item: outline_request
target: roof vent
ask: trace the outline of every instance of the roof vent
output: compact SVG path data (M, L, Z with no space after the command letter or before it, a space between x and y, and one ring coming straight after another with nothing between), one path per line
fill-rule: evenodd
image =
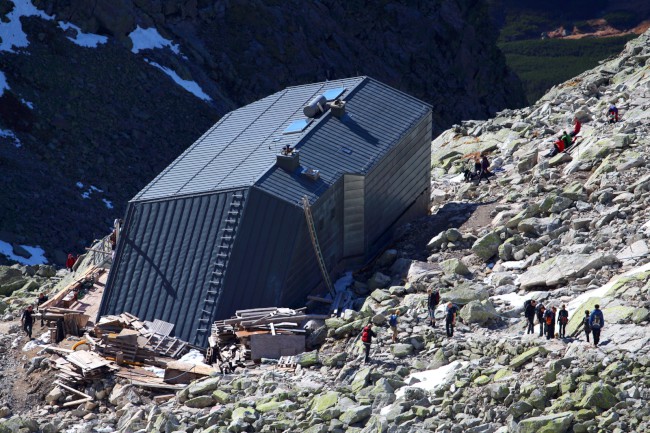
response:
M327 110L327 100L325 96L320 95L312 99L303 109L303 114L309 118L313 118L323 113Z
M299 155L299 151L294 149L289 146L285 146L280 153L276 155L276 165L281 168L289 172L295 171L300 165Z
M345 108L346 102L342 100L338 99L337 99L331 103L330 104L330 108L333 116L340 118L345 114Z
M302 175L308 178L313 181L315 181L319 179L320 175L320 171L316 169L310 168L303 168L301 172Z

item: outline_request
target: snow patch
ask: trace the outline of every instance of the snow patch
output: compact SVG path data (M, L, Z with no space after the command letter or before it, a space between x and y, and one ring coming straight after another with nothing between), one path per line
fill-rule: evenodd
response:
M59 27L65 31L72 29L76 31L76 35L74 38L66 35L66 38L74 43L79 46L91 48L96 48L98 45L107 43L108 37L89 33L83 33L79 27L71 23L68 23L63 21L59 21Z
M158 377L163 378L164 378L165 371L164 369L153 366L145 366L144 369L153 373Z
M406 386L408 387L415 387L423 389L427 391L432 391L446 383L452 380L456 371L469 363L465 361L453 361L451 363L436 369L410 374L405 378L405 382L410 383L413 379L420 381ZM404 387L400 387L395 393L397 398L403 397L405 391Z
M5 74L1 71L0 72L0 95L1 97L4 93L4 90L9 90L10 88L7 81Z
M22 145L20 141L17 136L12 132L14 131L0 129L0 137L5 138L6 138L13 140L15 148L20 148Z
M12 11L6 15L8 22L0 21L0 52L4 51L14 53L14 48L24 48L30 45L25 33L22 28L21 17L37 16L46 20L51 20L52 18L34 6L30 0L12 0L14 7Z
M598 298L603 296L622 278L632 276L643 272L650 271L650 263L638 267L630 270L620 275L614 277L607 283L601 287L584 292L575 298L567 304L567 309L569 312L569 317L572 317L577 308L581 307L583 303L587 301L591 298Z
M352 272L348 271L340 278L334 283L334 288L336 292L342 292L346 291L349 286L353 283L353 279Z
M34 108L34 106L32 102L28 101L23 98L21 98L21 103L28 107L29 108L33 110Z
M38 347L42 347L47 346L50 342L50 333L46 332L39 337L26 343L23 348L22 351L29 351L34 349Z
M90 197L90 192L86 191L82 193L81 196L84 199L89 199Z
M48 262L44 255L45 251L36 245L36 247L24 245L19 245L24 249L31 255L28 259L24 257L15 255L13 251L11 244L0 240L0 253L9 259L20 263L24 265L35 265L44 264Z
M112 201L108 200L104 198L102 200L107 208L109 209L113 209L114 205L113 207Z
M99 188L93 185L91 185L90 187L90 191L91 190L95 192L102 192L104 191Z
M526 300L531 299L537 299L537 295L544 293L549 293L544 291L532 291L526 293L523 295L516 293L517 292L501 295L491 296L490 299L493 300L498 300L509 303L512 307L523 306Z
M169 68L163 66L155 62L145 59L146 62L162 71L170 77L180 86L200 99L207 101L211 101L210 95L207 95L195 81L187 80L182 79L176 72Z
M144 29L139 26L137 26L135 30L128 35L133 44L132 52L137 53L142 50L147 49L160 49L167 47L171 49L171 51L178 55L180 54L179 46L171 41L161 36L155 27L148 28Z
M180 358L179 357L179 361L195 365L205 365L203 361L204 361L204 355L199 351L195 349L191 349L191 350Z
M85 185L81 182L79 180L76 184L77 187L79 188L83 188L84 186Z

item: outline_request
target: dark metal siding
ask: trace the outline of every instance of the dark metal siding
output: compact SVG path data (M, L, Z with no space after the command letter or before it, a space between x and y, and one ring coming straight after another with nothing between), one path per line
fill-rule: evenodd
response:
M302 209L282 201L254 187L249 192L244 215L234 245L224 283L224 290L216 314L216 318L224 318L233 314L237 309L270 306L294 306L304 300L296 297L289 297L283 290L297 237L301 232L304 221Z
M400 143L391 150L383 159L366 177L365 186L366 190L365 209L366 244L366 258L372 257L377 251L392 235L392 229L405 212L430 185L430 153L431 131L431 113L418 124L413 127Z
M112 270L102 302L100 314L118 314L127 311L145 320L159 319L176 324L173 334L192 342L196 335L198 313L202 310L210 279L220 234L233 195L242 191L229 191L224 193L188 197L159 201L130 203L124 230L117 253L117 258Z

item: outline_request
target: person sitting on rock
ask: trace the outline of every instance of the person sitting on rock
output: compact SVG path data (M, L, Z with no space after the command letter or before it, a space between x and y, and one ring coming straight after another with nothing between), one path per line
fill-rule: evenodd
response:
M458 309L452 302L448 302L446 309L446 333L449 338L453 337L455 323L456 321L456 314Z
M547 157L551 158L565 150L565 143L561 136L560 138L559 136L558 140L553 143L554 148L547 154Z
M600 339L600 334L602 329L604 325L604 316L598 304L596 304L594 310L590 313L589 324L590 328L593 335L594 345L596 347L598 346Z
M569 134L572 138L576 136L580 133L581 128L581 124L580 120L576 117L574 120L573 125L574 123L574 130Z
M565 130L561 138L563 141L565 150L569 148L573 143L573 137L567 132Z
M478 180L478 184L483 179L487 180L488 185L490 182L489 177L493 176L494 174L489 171L490 163L485 152L483 152L482 154L481 152L480 166L480 170Z
M559 337L561 338L565 338L566 336L566 326L569 320L568 317L568 312L565 305L563 305L558 313L558 318L557 322L559 325Z
M609 123L615 123L619 121L619 115L618 108L612 102L609 107L607 113L609 117Z

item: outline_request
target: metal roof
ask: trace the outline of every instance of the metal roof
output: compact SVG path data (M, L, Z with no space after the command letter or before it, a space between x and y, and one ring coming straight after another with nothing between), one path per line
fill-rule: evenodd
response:
M429 105L373 79L367 78L344 96L346 103L346 114L340 119L333 117L329 111L323 117L317 126L310 129L297 146L300 152L300 163L302 167L320 170L320 177L316 182L300 174L300 168L291 174L280 167L274 166L262 176L256 184L260 188L274 195L296 204L306 195L312 202L321 195L344 174L366 174L392 147L413 130L416 126L432 109Z
M364 81L365 77L352 78L291 87L229 113L218 122L134 197L133 201L139 201L198 194L214 191L238 188L253 185L258 178L274 166L276 155L282 147L287 144L294 146L321 122L325 120L325 116L317 119L301 132L292 134L283 134L284 130L294 121L305 118L302 109L311 99L330 89L343 87L347 89L342 98L352 92L356 86Z

